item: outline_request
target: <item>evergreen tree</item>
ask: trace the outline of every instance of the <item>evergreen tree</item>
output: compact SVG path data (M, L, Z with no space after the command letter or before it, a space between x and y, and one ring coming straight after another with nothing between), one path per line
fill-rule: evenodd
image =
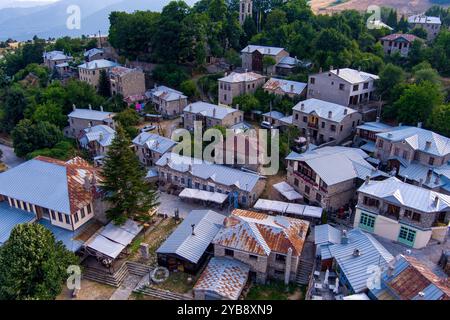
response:
M110 83L108 77L108 76L105 70L101 70L99 75L99 79L98 90L99 94L105 97L109 97L111 93L110 90Z
M123 224L127 219L131 218L141 221L146 221L150 220L149 211L159 204L157 192L155 188L144 180L146 173L144 169L140 164L138 159L134 152L130 147L131 143L130 139L122 127L118 126L115 138L108 152L102 171L103 180L102 187L106 194L106 199L113 205L107 212L107 216L113 220L116 224Z

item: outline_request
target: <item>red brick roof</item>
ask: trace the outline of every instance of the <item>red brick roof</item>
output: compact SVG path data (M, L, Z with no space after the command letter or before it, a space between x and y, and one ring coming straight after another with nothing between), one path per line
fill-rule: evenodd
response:
M391 34L381 38L380 40L393 41L395 41L399 39L399 38L403 38L409 42L412 42L416 40L423 40L412 34Z

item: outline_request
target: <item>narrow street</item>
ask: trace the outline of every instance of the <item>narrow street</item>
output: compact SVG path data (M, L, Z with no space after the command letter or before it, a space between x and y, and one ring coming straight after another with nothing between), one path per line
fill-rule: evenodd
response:
M6 164L9 168L12 168L17 166L24 162L24 160L16 156L13 148L2 144L0 144L0 150L2 150L3 154L1 161Z

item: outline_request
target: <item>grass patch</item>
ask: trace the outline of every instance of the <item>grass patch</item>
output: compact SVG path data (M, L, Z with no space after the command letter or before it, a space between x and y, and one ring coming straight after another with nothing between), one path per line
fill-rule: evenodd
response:
M177 272L175 273L171 273L167 280L160 284L152 284L152 286L156 288L184 294L190 291L193 287L196 281L196 277L192 275L187 274L183 272ZM191 277L192 281L188 282L188 277Z
M294 295L295 291L299 289L296 285L290 283L287 287L282 281L276 281L264 285L256 284L251 287L250 290L245 299L248 300L287 300L289 296Z

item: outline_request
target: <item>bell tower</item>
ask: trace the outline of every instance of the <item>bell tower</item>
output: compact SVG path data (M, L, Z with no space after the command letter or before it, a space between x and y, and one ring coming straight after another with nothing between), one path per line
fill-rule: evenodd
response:
M243 25L247 17L252 17L253 7L253 0L240 0L240 6L239 21L241 25Z

